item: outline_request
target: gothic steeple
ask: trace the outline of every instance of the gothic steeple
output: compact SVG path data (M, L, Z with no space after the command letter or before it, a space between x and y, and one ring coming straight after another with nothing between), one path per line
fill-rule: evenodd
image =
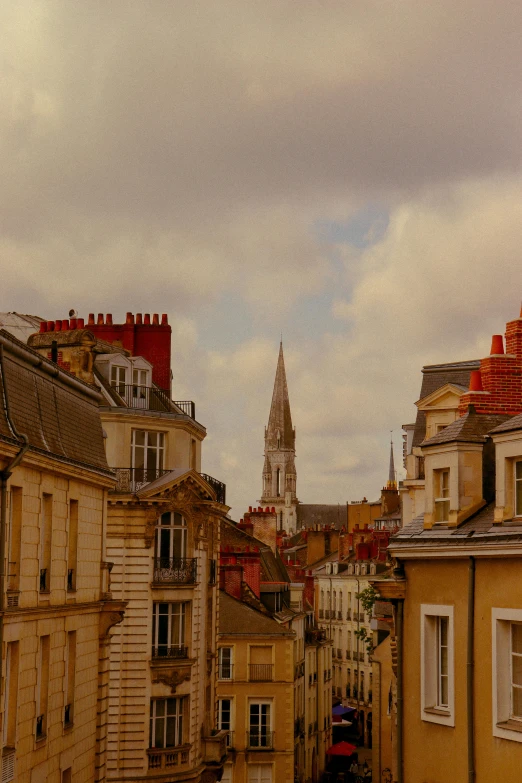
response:
M387 488L391 488L396 489L396 480L394 464L393 441L391 438L390 445L390 451L389 472L389 476L387 486Z
M279 527L290 532L296 528L296 506L298 502L296 496L295 443L295 430L292 423L282 344L280 346L268 425L265 429L265 457L263 471L263 488L261 502L268 502L276 508Z

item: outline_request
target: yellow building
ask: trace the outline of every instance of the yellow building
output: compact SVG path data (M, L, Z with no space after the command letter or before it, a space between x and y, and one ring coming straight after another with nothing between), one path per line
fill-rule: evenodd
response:
M219 624L218 727L229 730L229 757L222 780L228 783L271 783L294 780L294 647L295 633L268 616L221 591Z
M0 382L2 403L0 414L0 490L2 502L0 540L6 543L0 554L8 569L0 576L0 625L2 657L2 783L93 783L106 780L106 752L108 713L109 628L122 620L124 603L112 598L105 547L107 491L114 486L114 478L108 470L98 409L100 393L1 330L0 335Z
M48 325L30 340L43 353L56 350L57 360L97 386L103 398L99 410L106 438L107 461L116 474L116 485L108 497L106 542L114 595L127 603L125 620L115 635L111 652L107 752L107 780L120 782L148 780L157 783L188 781L211 783L220 776L226 752L226 733L216 731L216 652L219 592L216 585L220 519L227 513L224 484L201 473L201 443L207 431L196 419L194 402L171 400L170 329L166 317L128 314L125 324L112 324L112 316L90 316L86 328L80 318Z

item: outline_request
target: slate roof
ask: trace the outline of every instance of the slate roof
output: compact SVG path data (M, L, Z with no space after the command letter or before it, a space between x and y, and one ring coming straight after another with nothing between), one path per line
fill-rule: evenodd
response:
M491 429L491 434L505 432L513 430L522 429L522 414L518 414L518 415L510 417L510 418L492 430Z
M43 319L37 316L25 314L21 314L14 312L9 312L5 313L0 313L0 329L6 330L16 338L25 343L30 335L39 331L40 323Z
M282 626L276 621L244 603L230 596L225 591L220 591L219 598L219 633L225 635L245 635L251 637L267 635L273 635L294 637L296 633Z
M444 548L458 546L487 546L493 543L522 542L522 526L509 526L493 525L495 505L493 501L456 528L452 528L437 526L429 530L423 530L423 515L416 518L408 525L401 529L395 536L390 539L390 549L394 552L404 548L419 547L419 549L430 547Z
M4 347L4 375L0 379L0 400L4 395L8 400L11 417L17 431L26 435L33 450L109 473L109 468L106 460L102 428L98 410L99 394L95 389L57 366L31 349L4 330L0 330L0 340ZM18 442L9 424L3 404L0 408L0 439L10 442Z
M420 445L423 447L452 442L471 442L484 443L489 432L506 421L509 417L505 415L479 414L473 411L469 411Z
M421 390L419 398L423 399L447 383L457 385L468 389L471 371L480 367L480 360L467 361L443 364L429 365L422 368L422 381ZM412 446L419 446L425 438L426 430L426 415L424 411L418 410L415 425Z
M236 546L244 548L248 546L252 548L257 546L259 551L261 569L260 574L261 582L267 582L290 583L291 580L279 555L274 553L268 545L237 527L236 523L230 520L225 519L222 523L221 532L221 544L224 545Z
M343 504L307 504L299 503L296 508L297 522L298 527L308 528L317 524L334 526L337 529L347 524L347 517L346 506Z

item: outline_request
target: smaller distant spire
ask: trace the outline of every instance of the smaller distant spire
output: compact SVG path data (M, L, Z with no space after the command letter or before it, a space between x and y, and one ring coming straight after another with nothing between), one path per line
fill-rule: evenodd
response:
M396 478L395 474L394 461L393 442L392 435L393 431L390 431L390 451L389 472L389 476L387 484L387 488L392 489L396 489Z

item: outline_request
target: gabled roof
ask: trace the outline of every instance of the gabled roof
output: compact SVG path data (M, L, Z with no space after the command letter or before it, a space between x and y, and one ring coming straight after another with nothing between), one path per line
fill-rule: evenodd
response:
M455 396L459 398L468 390L465 386L453 383L446 383L437 389L426 397L418 400L415 404L419 410L425 410L434 407L440 407L440 400L447 396ZM441 406L451 408L456 406L453 405L449 405L447 406Z
M508 417L504 415L478 414L470 407L467 413L421 444L423 448L435 445L453 442L470 442L481 443L485 442L486 437L491 430L506 421Z
M156 496L160 496L176 486L186 483L190 483L192 487L200 493L203 499L212 501L216 501L216 493L210 484L208 484L202 476L194 470L188 470L178 468L167 472L160 477L147 484L135 494L141 499L148 499Z
M219 633L223 635L238 635L251 637L264 636L280 636L295 637L295 632L287 629L275 620L265 615L246 604L230 596L225 591L220 591L219 598Z
M467 361L426 366L422 368L422 383L419 397L420 401L426 398L442 386L449 384L469 388L469 384L471 371L480 368L480 360ZM425 438L426 430L426 416L424 411L418 409L415 425L412 446L419 446Z

